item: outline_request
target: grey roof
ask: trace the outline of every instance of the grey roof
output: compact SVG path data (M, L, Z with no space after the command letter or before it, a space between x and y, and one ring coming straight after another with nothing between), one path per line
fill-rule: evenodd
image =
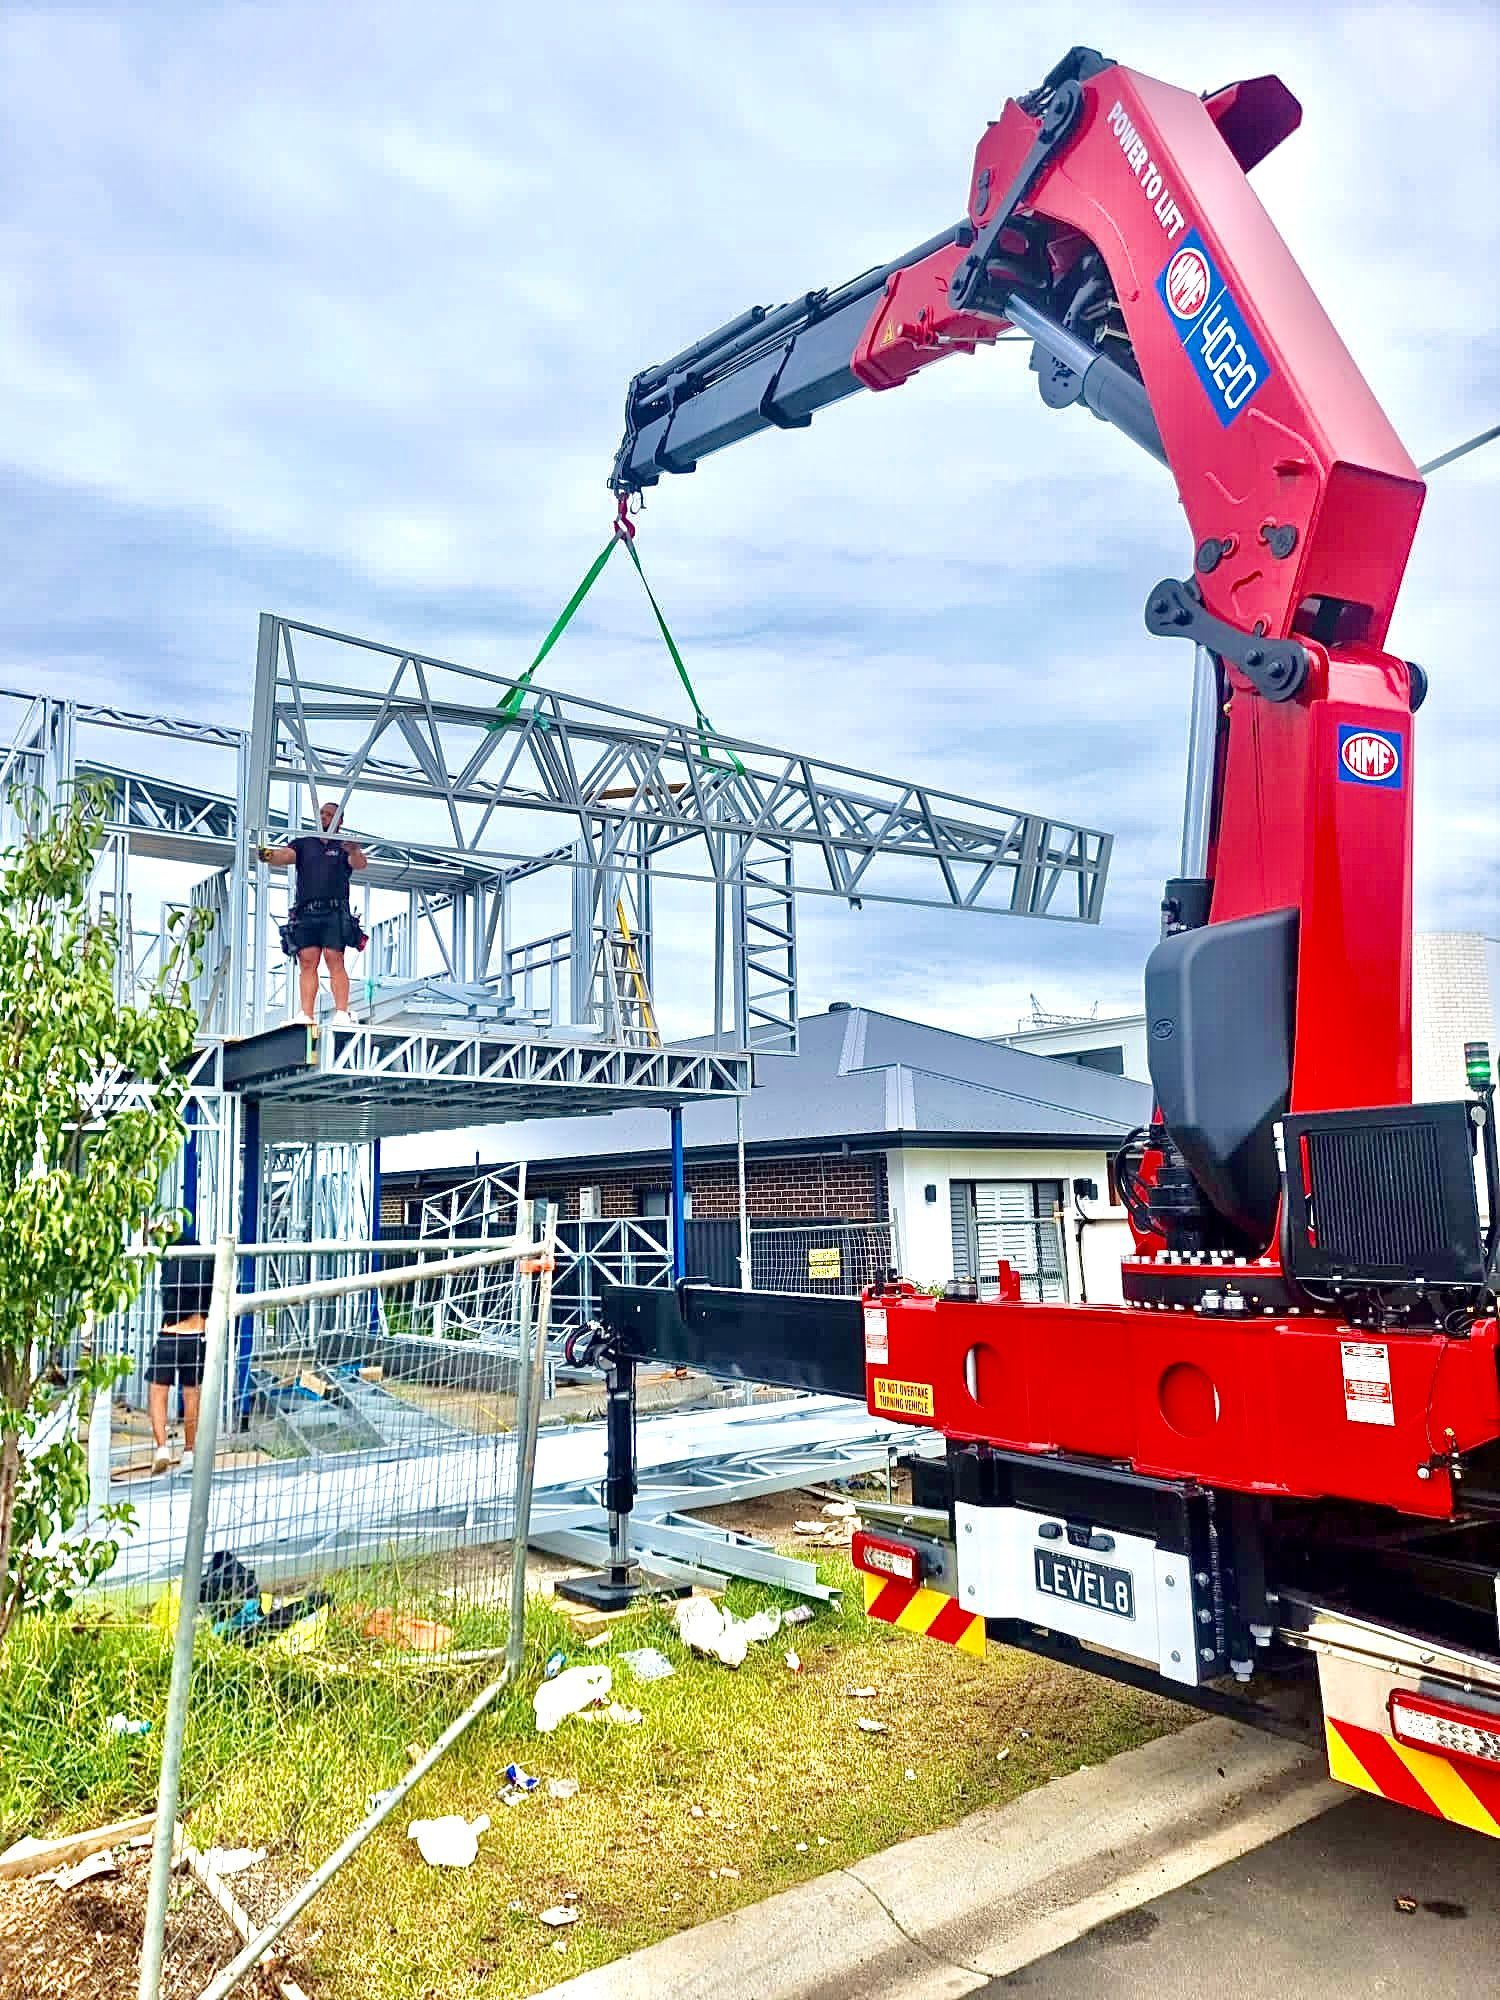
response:
M745 1142L756 1149L845 1139L887 1144L1113 1145L1150 1117L1150 1091L1133 1081L870 1009L847 1007L801 1018L799 1055L758 1059L757 1085L744 1104ZM627 1110L604 1116L524 1120L470 1135L487 1158L568 1163L666 1153L668 1116L659 1110ZM736 1137L733 1101L686 1105L683 1138L690 1152L732 1148ZM388 1148L387 1172L459 1165L461 1134Z

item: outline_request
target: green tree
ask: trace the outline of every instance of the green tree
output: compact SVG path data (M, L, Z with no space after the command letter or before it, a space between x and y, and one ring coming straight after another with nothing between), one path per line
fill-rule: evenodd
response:
M0 1644L18 1614L37 1605L61 1609L108 1568L114 1552L108 1528L131 1517L128 1507L111 1506L101 1521L85 1524L88 1490L86 1454L70 1421L43 1428L66 1396L86 1397L119 1376L119 1361L86 1351L65 1382L55 1360L87 1325L133 1300L149 1273L151 1256L179 1233L180 1216L160 1201L160 1179L182 1145L183 1065L191 1054L197 1027L188 984L199 963L206 913L175 917L154 988L135 1004L120 1004L113 984L119 941L115 921L91 912L89 890L99 840L104 794L82 786L56 813L31 798L16 799L21 820L33 830L0 856Z

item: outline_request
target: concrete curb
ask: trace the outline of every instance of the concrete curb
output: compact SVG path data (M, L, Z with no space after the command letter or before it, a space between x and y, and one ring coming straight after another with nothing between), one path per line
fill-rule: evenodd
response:
M549 1989L548 2000L835 2000L959 2000L1115 1916L1231 1860L1350 1797L1328 1779L1315 1751L1215 1718L1039 1788L1004 1806L984 1808L944 1832L920 1836Z

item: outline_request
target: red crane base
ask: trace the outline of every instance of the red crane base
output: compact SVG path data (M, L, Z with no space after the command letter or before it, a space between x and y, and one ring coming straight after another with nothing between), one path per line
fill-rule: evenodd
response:
M865 1297L866 1391L872 1413L938 1429L950 1439L1039 1454L1062 1452L1121 1463L1142 1474L1269 1496L1358 1500L1413 1514L1446 1519L1462 1506L1455 1456L1500 1437L1500 1326L1492 1319L1474 1323L1462 1336L1433 1331L1371 1332L1328 1317L1208 1315L1184 1309L938 1300L904 1286Z

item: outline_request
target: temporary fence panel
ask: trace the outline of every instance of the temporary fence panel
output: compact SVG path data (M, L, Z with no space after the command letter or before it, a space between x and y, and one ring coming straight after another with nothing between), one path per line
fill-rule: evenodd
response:
M215 1764L220 1689L233 1688L240 1734L256 1739L256 1703L263 1703L258 1753L267 1790L296 1794L306 1818L300 1852L330 1857L304 1882L297 1909L391 1808L389 1797L348 1805L318 1748L345 1742L372 1718L410 1710L409 1732L424 1741L473 1718L498 1693L502 1652L516 1671L524 1638L524 1552L554 1266L550 1209L544 1240L533 1242L525 1209L522 1236L438 1246L424 1257L391 1245L406 1262L376 1270L373 1246L303 1245L306 1264L342 1261L344 1269L288 1287L266 1287L260 1274L296 1254L280 1243L265 1257L236 1253L256 1290L229 1301L207 1335L196 1462L155 1472L150 1437L133 1447L111 1489L135 1509L103 1588L107 1615L175 1634L173 1695L162 1731L161 1828L187 1816L196 1845L223 1840L224 1774ZM377 1289L396 1302L435 1269L454 1280L497 1264L510 1268L517 1306L510 1354L473 1341L384 1329L367 1307ZM166 1863L147 1922L140 1993L228 1991L224 1971L251 1964L231 1935L212 1966L184 1986L172 1952L202 1953L180 1924L164 1937ZM286 1862L235 1880L235 1892L258 1930L287 1902ZM238 1379L248 1343L250 1394L245 1402ZM352 1297L364 1308L348 1319L340 1309Z
M856 1296L867 1286L881 1282L898 1262L895 1224L888 1221L838 1221L789 1225L750 1224L751 1289L778 1292L806 1292Z

